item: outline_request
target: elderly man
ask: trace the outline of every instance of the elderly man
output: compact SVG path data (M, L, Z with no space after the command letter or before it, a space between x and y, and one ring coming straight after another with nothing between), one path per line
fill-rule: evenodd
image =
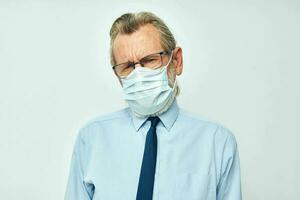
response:
M176 99L179 92L176 77L182 74L183 66L182 49L176 45L176 41L166 24L154 14L147 12L129 13L120 16L113 24L110 31L111 43L111 61L114 72L124 91L124 98L129 106L119 111L92 119L80 129L74 148L68 182L65 196L65 200L153 200L238 200L242 199L241 194L239 155L235 136L226 128L218 123L207 120L178 107Z

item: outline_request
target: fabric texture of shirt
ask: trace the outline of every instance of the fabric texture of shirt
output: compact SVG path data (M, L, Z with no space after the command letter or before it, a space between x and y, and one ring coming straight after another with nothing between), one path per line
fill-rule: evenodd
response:
M219 123L211 121L178 107L176 99L167 111L159 116L161 121L157 126L157 156L153 200L242 200L239 156L237 144L234 134L228 129ZM150 127L150 122L145 118L139 118L134 115L129 107L123 109L107 115L94 118L88 121L79 131L74 147L67 186L64 200L135 200L137 192L139 178L143 156L146 135Z

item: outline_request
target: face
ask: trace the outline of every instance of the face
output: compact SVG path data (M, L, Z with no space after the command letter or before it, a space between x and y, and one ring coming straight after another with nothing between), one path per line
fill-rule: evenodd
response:
M154 26L149 24L149 25L142 26L139 30L129 35L123 34L118 34L114 42L113 49L115 59L117 64L127 62L129 61L134 62L138 62L142 58L150 54L156 53L164 50L160 43L160 38L159 33ZM172 60L168 67L168 73L169 79L172 83L175 79L175 75L181 75L183 66L182 63L182 51L180 47L176 47L173 52ZM168 56L163 56L163 65L166 65L170 57ZM135 67L140 67L138 63ZM119 78L120 84L121 82Z

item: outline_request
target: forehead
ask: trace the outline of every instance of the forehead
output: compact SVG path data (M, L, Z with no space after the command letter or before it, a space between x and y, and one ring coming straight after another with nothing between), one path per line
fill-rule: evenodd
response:
M113 47L114 56L117 63L137 60L147 55L154 53L156 53L162 50L162 48L160 40L160 35L157 29L152 25L148 24L141 27L137 31L132 33L133 34L118 34L114 42Z

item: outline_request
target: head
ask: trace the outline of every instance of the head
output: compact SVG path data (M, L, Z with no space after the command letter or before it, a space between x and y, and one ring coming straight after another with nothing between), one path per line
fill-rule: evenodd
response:
M112 65L129 61L133 62L137 62L143 57L163 50L168 51L173 50L173 54L172 59L168 67L168 77L170 86L172 87L177 75L178 76L182 73L183 65L182 49L176 45L176 40L168 27L161 19L152 13L148 12L140 12L138 13L128 13L124 14L115 20L110 30L111 46L110 50L111 62ZM163 56L163 63L166 64L170 57L168 56ZM176 95L179 95L179 87L176 85ZM120 78L119 80L121 84Z

